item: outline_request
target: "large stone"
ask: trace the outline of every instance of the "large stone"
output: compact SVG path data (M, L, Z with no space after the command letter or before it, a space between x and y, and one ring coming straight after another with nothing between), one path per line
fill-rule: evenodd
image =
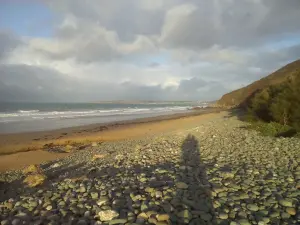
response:
M212 219L212 215L208 213L203 212L203 213L200 214L200 218L204 220L205 221L211 221Z
M51 168L57 168L61 166L59 163L55 163L51 165Z
M282 211L281 216L282 219L286 219L290 218L291 215L289 213L283 212Z
M98 215L100 219L100 220L105 222L110 221L115 218L119 216L119 213L115 212L117 211L111 210L107 210L103 211L100 211L98 214Z
M46 176L44 174L40 173L41 174L31 174L26 177L23 182L29 186L30 187L35 187L40 185L43 184L46 179Z
M2 220L0 224L3 225L9 225L11 223L7 220Z
M97 147L98 145L98 143L96 142L92 142L91 146L93 147Z
M90 194L92 198L93 199L97 199L99 195L97 192L91 192Z
M176 182L176 187L180 189L187 189L188 187L188 186L186 183L182 182L178 182L177 184Z
M157 224L158 222L156 218L152 217L151 216L148 220L149 223L152 224Z
M114 219L110 221L109 224L109 225L124 224L127 222L127 219Z
M13 219L11 224L13 225L17 225L22 224L21 220L17 218Z
M279 204L285 207L293 207L293 201L290 199L283 199L279 201Z
M140 213L137 217L138 219L142 219L147 220L148 219L148 215L144 212Z
M275 211L271 213L270 216L272 218L276 218L280 216L280 212L279 211Z
M251 223L246 219L241 219L238 221L240 225L251 225Z
M228 218L228 214L224 213L220 213L219 216L219 218L223 220L227 220Z
M66 153L70 153L72 151L73 147L74 146L69 145L66 145L64 149L64 150Z
M88 223L84 220L82 219L78 221L77 224L78 225L87 225Z
M294 208L288 207L290 208L286 208L286 212L291 215L296 215L296 209Z
M158 222L154 224L156 225L168 225L170 224L166 221L158 221Z
M168 214L160 214L156 216L156 219L159 221L166 221L170 219L168 218L170 218Z
M106 154L95 154L97 155L93 155L92 160L93 161L94 161L98 159L102 159L106 157Z
M148 187L146 189L145 187L145 192L151 193L154 192L154 188Z
M81 186L78 190L78 192L83 193L87 192L86 191L86 188L83 186Z
M247 209L251 211L255 211L255 212L259 210L259 207L255 204L248 204L247 207Z
M29 167L24 168L22 172L26 175L27 174L37 174L42 172L41 168L37 165L32 165L34 164L27 166Z
M190 211L186 209L184 210L183 210L177 213L177 216L181 218L187 219L191 219L192 217L192 215Z
M109 198L105 196L104 196L100 197L101 198L97 201L97 205L99 206L102 206L103 205L109 201Z
M230 179L234 178L235 174L231 172L225 171L227 172L221 172L220 175L223 179Z

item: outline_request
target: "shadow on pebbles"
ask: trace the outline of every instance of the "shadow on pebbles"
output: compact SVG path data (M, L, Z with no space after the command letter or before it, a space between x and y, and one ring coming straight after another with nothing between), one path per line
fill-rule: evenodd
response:
M265 224L300 224L299 200L300 196L300 139L293 139L260 137L254 132L241 129L242 123L232 118L208 123L202 126L174 134L135 140L106 143L73 153L67 158L41 165L48 180L40 186L32 188L27 187L22 183L23 177L21 171L8 172L1 175L0 212L1 225L8 224L76 224L80 225L95 224L154 224L158 225L173 224L228 224L232 225Z

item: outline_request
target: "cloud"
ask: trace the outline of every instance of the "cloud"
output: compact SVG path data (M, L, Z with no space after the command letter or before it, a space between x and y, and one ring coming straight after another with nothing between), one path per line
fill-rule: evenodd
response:
M147 51L149 52L155 49L155 45L147 36L137 35L132 42L122 42L115 31L107 29L97 24L91 23L68 15L56 31L57 35L54 39L47 39L37 38L30 41L31 48L41 53L45 54L53 59L63 59L74 58L79 61L88 63L94 61L111 61L125 56L131 54L139 54Z
M0 65L1 83L1 89L0 100L3 101L63 101L68 99L72 96L72 91L76 91L72 87L73 80L71 83L65 76L56 71L46 68L32 66L22 65Z
M130 99L135 100L171 100L175 99L180 100L196 100L200 99L213 100L224 88L220 89L211 96L206 95L216 85L222 86L216 82L212 86L200 79L195 78L180 80L177 86L175 85L163 86L159 84L145 84L130 81L117 83L118 82L96 82L92 79L82 79L67 76L58 72L58 71L36 66L22 65L1 65L0 70L1 77L0 84L0 101L27 101L50 102L57 101L61 102L72 101L90 101L105 100L109 99L114 100ZM202 98L204 94L206 97Z
M216 0L211 2L201 1L184 1L187 2L194 2L191 4L186 4L169 9L165 17L165 21L162 31L163 36L161 40L162 44L169 48L199 49L197 50L206 49L214 46L229 47L252 47L257 45L261 45L266 43L295 33L299 34L299 29L295 21L300 19L299 11L300 6L300 2L296 0L290 0L288 4L284 4L279 0L259 0L255 1L243 0L240 1Z
M0 29L0 60L5 57L18 46L22 44L22 41L16 37L13 33L6 31L1 31Z
M297 23L300 19L300 2L296 0L283 1L279 0L215 0L211 1L197 0L158 0L154 2L147 0L121 0L117 1L99 0L82 1L78 0L53 1L43 1L43 4L52 11L54 19L50 37L18 36L11 32L0 30L0 100L29 101L87 101L131 99L144 100L209 100L218 99L222 94L243 86L266 75L287 63L300 58L300 28Z

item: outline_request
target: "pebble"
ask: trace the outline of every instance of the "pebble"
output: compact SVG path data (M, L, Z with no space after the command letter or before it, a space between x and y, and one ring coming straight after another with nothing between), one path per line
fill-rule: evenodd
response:
M148 215L144 212L140 213L137 217L137 218L144 219L144 220L148 219Z
M118 217L119 215L120 214L115 211L111 210L106 210L104 211L100 211L98 214L99 217L101 221L110 221L114 218Z
M290 199L283 199L279 201L279 204L285 207L293 207L293 201Z
M81 193L85 193L86 192L86 188L83 186L82 185L78 191Z
M247 208L251 211L255 211L255 212L259 210L259 207L257 205L253 204L249 204L248 206L247 204Z
M100 206L104 205L105 203L109 201L108 197L102 197L104 196L100 197L101 198L97 201L97 205Z
M286 208L286 212L291 215L296 215L296 209L294 208Z
M177 213L177 216L183 218L187 219L191 219L192 217L192 215L189 210L185 209L187 210L183 210Z
M224 213L220 213L219 216L219 218L223 220L227 220L228 218L228 214Z
M12 221L12 225L17 225L21 224L21 220L16 218L17 219L13 219Z
M242 219L238 221L240 225L251 225L251 224L248 220L244 219Z
M87 225L88 224L84 219L83 221L82 219L78 221L77 224L78 225Z
M260 225L277 223L284 224L298 224L300 217L299 211L300 183L300 163L299 159L300 139L274 138L258 136L255 132L240 128L244 123L232 118L228 118L226 127L222 121L206 121L204 126L197 125L197 129L184 131L168 136L148 137L144 139L102 143L96 146L91 145L86 147L83 151L73 151L68 157L58 160L54 163L41 165L47 176L52 177L50 182L36 188L19 188L15 190L11 188L14 198L9 200L0 195L4 200L0 204L1 225L7 221L11 224L23 224L22 220L32 219L32 224L43 224L47 220L47 224L62 224L64 220L74 224L82 225L87 224L153 224L157 225L178 224L213 224L248 225L253 224ZM0 173L1 180L7 180L24 179L19 172ZM100 160L91 160L95 155L102 156ZM75 169L71 171L64 171L66 166ZM52 176L51 172L62 173L57 176ZM184 148L186 154L181 154ZM54 166L57 162L58 167Z
M114 219L110 221L109 224L110 225L121 224L125 224L127 221L127 219Z
M178 182L177 184L176 182L176 187L180 189L187 189L188 187L188 186L186 183L182 182Z
M97 199L99 195L98 194L97 192L91 192L91 195L92 199Z
M169 220L170 216L167 214L160 214L156 216L157 221L165 221Z
M283 212L282 211L281 216L282 219L286 219L290 218L291 215L289 213Z

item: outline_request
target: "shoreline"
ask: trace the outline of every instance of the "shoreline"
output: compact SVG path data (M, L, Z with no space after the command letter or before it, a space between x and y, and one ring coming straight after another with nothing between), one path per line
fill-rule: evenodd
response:
M45 150L45 145L53 144L57 146L74 145L85 145L90 144L93 142L106 142L137 138L145 136L150 136L179 129L183 126L188 126L194 124L193 120L203 120L216 114L216 115L225 110L214 108L208 108L206 109L161 116L109 123L101 124L94 124L48 131L38 132L17 133L7 134L0 134L0 171L4 171L16 169L20 169L25 166L31 164L38 164L68 156L70 153L51 153Z
M1 220L9 224L50 224L67 224L71 221L75 224L147 224L217 224L221 223L234 224L299 224L300 190L300 160L299 156L300 140L295 138L279 138L262 136L258 133L244 128L248 123L240 120L240 115L230 111L224 111L220 113L214 113L148 124L138 125L118 133L124 135L136 129L142 137L104 143L96 146L91 145L64 158L19 170L0 173L0 208ZM155 130L156 135L150 136L144 134L146 127Z

